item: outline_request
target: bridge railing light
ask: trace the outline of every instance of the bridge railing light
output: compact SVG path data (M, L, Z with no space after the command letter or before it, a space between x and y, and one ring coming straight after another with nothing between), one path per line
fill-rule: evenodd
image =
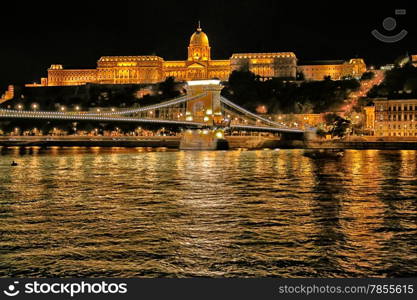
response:
M213 80L201 80L187 81L187 85L189 86L206 85L219 85L221 81L220 80L216 80L212 79Z

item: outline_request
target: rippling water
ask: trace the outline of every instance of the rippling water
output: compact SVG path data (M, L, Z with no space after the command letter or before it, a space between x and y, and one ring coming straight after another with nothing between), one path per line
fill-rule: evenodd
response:
M302 155L302 150L198 152L151 152L140 149L94 149L79 148L42 150L22 149L1 149L0 162L0 276L63 277L189 277L194 276L225 277L396 277L417 276L417 151L347 151L341 160L311 159ZM9 166L12 159L20 164L16 167Z

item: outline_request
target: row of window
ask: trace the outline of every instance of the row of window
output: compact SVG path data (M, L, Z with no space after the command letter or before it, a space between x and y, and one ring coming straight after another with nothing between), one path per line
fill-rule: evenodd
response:
M252 54L234 54L232 55L232 59L236 59L236 58L240 59L245 58L243 59L252 58L271 58L269 57L276 58L283 58L283 57L287 58L291 57L295 57L295 54L291 53L287 54L287 53L256 53Z
M388 115L388 121L411 121L413 120L413 116L412 114L406 115L408 114L400 115L402 114L398 115L394 114L395 115ZM417 114L414 115L414 120L417 120ZM382 115L381 114L380 119L382 121L384 119Z
M83 82L92 81L96 80L96 77L89 77L77 76L73 77L61 76L63 77L50 78L49 81L52 82L70 81L74 81L79 82L77 81Z
M407 125L395 125L395 124L391 126L391 124L389 124L388 127L388 129L403 129L401 128L408 129L406 128L411 129L413 129L414 126L416 130L417 129L417 125L416 123L413 127L413 124Z
M399 105L397 106L390 106L388 107L388 111L417 111L417 105L407 105L401 106L403 105ZM382 111L384 110L384 106L381 106L380 111Z
M417 132L403 132L405 133L397 132L399 133L393 132L395 133L388 133L388 136L417 136Z
M387 134L386 134L383 132L377 132L376 136L406 136L413 137L411 136L417 137L417 132L413 132L409 131L411 132L390 132Z
M307 71L331 71L331 70L340 72L341 70L341 69L336 67L335 69L335 67L331 68L333 67L329 67L327 68L323 67L321 68L303 68Z
M142 60L140 61L146 60L144 61L155 60L162 60L162 58L155 56L124 56L116 57L118 56L114 56L110 57L101 57L99 61L107 61L111 62L118 61L127 61L125 60L137 61Z

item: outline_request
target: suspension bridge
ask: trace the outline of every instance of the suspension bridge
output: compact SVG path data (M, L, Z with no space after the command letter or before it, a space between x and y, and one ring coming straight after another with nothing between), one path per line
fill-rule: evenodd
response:
M134 108L105 111L37 111L6 109L0 109L0 118L5 119L61 120L74 122L79 121L122 122L141 124L151 124L163 126L176 126L190 130L210 130L216 134L218 138L224 138L218 131L233 130L279 133L281 135L301 136L306 132L298 128L292 128L253 113L227 99L220 94L222 87L219 80L203 80L201 81L189 81L186 86L187 91L186 95L157 104ZM192 138L197 138L194 134Z

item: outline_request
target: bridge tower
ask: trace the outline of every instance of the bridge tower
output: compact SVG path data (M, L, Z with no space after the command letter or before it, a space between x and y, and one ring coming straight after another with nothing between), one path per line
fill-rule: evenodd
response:
M187 89L187 94L191 95L191 96L204 93L205 95L196 99L187 102L186 113L186 120L189 121L200 122L205 124L211 127L222 123L222 118L221 106L220 97L220 93L223 87L220 83L220 80L199 80L197 81L188 81L186 89Z
M203 123L205 128L203 129L189 129L185 131L181 139L180 145L180 149L185 150L213 150L228 149L229 146L227 141L224 136L224 132L222 128L215 128L222 123L222 116L220 94L222 87L219 80L199 80L195 81L187 81L187 94L191 96L198 95L204 95L186 102L186 120L196 122Z

